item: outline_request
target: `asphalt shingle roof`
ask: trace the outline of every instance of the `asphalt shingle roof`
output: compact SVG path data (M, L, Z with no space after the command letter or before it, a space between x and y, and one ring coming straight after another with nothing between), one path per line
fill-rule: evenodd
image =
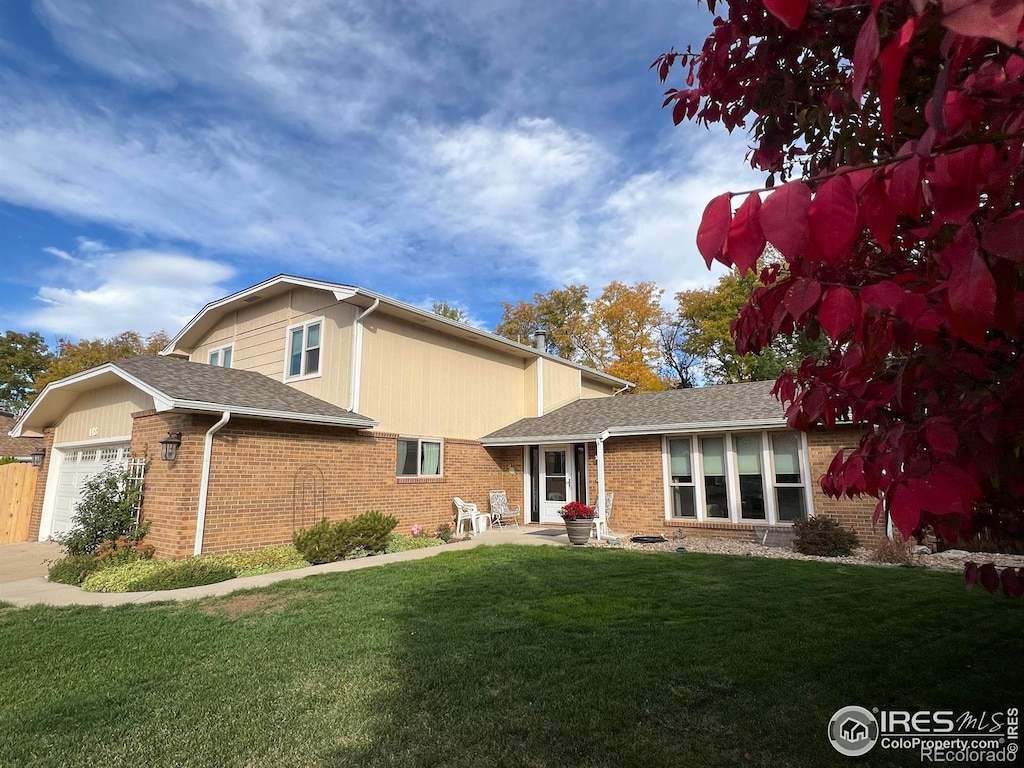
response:
M14 456L19 457L29 456L34 451L42 447L43 441L38 438L12 438L8 434L17 420L9 414L0 412L0 457Z
M142 356L112 362L114 366L173 399L239 409L256 409L289 413L297 416L342 418L365 421L367 426L373 425L373 420L314 397L257 372L208 365L166 356Z
M758 423L767 420L784 421L784 407L770 394L775 382L766 381L676 390L664 392L578 400L543 416L523 419L487 435L484 440L507 440L521 438L596 435L607 429L681 425Z

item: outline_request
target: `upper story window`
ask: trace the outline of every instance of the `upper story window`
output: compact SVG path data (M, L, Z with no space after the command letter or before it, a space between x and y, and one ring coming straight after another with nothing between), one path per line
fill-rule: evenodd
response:
M321 341L323 322L323 317L301 324L288 327L287 344L286 379L302 378L316 376L320 374Z
M397 461L397 477L407 477L440 476L442 472L442 444L440 440L436 440L409 438L400 438L398 442Z
M208 365L230 368L232 364L232 358L233 346L226 346L210 350L208 357Z

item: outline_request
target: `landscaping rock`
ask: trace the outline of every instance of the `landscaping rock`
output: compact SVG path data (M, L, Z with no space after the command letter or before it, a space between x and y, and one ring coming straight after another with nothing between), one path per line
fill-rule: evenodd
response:
M941 551L934 553L934 557L939 557L947 559L957 559L970 558L973 554L965 550L955 549L949 549L947 550ZM983 557L983 553L978 553L974 556Z

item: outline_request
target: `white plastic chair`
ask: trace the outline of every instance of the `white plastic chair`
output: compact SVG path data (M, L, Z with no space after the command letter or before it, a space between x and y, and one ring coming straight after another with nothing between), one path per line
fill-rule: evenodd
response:
M505 490L489 490L489 497L491 524L499 528L503 528L505 520L511 520L519 528L518 518L521 512L521 508L517 505L512 507L509 506Z
M480 513L476 504L466 502L458 497L454 497L453 502L457 510L456 527L456 533L462 533L462 525L464 521L470 521L473 532L477 533L485 523L481 520L487 516Z
M614 497L614 493L609 492L605 494L604 502L599 509L594 521L595 528L594 532L597 539L610 538L611 534L608 523L612 509Z

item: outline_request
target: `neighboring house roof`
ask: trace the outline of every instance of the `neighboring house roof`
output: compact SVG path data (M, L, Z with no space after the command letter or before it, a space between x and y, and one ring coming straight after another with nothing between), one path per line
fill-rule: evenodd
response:
M675 390L653 393L578 400L543 416L523 419L481 438L484 445L512 445L582 441L592 441L606 431L611 435L662 434L680 432L710 431L733 428L785 426L783 405L770 393L775 382L766 381Z
M190 353L195 346L216 324L225 313L246 305L275 296L297 287L311 288L331 293L337 302L346 301L360 307L370 307L376 302L391 315L439 330L451 336L467 339L493 349L500 349L522 359L537 357L551 359L580 370L584 376L621 388L632 385L625 380L567 360L537 349L447 318L363 288L332 282L281 274L256 285L209 303L201 309L177 335L173 337L161 354Z
M8 413L0 412L0 457L7 457L11 456L21 459L26 459L35 451L43 447L43 441L36 438L12 437L8 434L17 421L14 416Z
M15 425L13 432L19 435L26 431L37 431L53 423L79 393L124 380L152 397L157 411L216 412L231 411L234 415L277 420L365 428L374 427L377 421L326 402L257 372L206 365L166 356L143 356L109 363L49 384Z

